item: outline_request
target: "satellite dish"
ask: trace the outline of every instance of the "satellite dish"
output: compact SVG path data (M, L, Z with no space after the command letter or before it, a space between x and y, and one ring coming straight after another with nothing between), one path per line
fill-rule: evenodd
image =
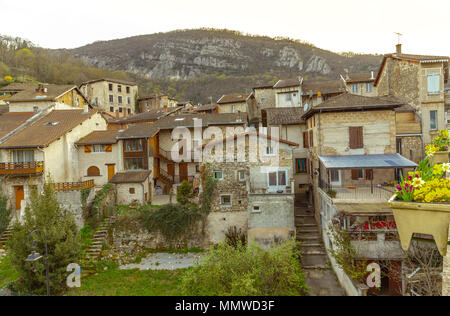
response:
M309 106L307 102L304 106L304 112L307 112L309 108Z

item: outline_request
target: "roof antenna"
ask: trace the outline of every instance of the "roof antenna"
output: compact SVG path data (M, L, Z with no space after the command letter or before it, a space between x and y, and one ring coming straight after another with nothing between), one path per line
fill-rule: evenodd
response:
M398 37L398 44L401 44L401 37L404 35L398 32L394 32L394 35L395 33Z

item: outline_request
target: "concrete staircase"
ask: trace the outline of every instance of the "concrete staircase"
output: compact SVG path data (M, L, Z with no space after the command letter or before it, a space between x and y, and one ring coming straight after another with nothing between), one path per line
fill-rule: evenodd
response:
M86 258L89 260L94 261L98 260L98 259L100 255L104 244L107 242L108 232L109 227L117 220L117 216L111 216L103 221L103 222L98 228L96 232L94 233L93 238L94 241L88 249L86 253Z

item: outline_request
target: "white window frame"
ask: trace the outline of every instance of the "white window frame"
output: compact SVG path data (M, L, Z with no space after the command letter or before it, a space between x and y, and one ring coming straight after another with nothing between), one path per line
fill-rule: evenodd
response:
M239 182L245 182L246 180L246 171L244 170L238 170L238 178ZM243 177L241 177L241 174L243 174Z
M430 130L438 130L438 111L436 110L430 110ZM435 113L435 119L434 117L435 126L433 129L432 124L432 118L431 120L432 113Z
M264 156L271 157L275 156L275 154L274 147L269 145L265 147Z
M220 181L224 179L224 177L223 170L214 170L213 173L214 179ZM216 173L221 173L221 177L219 178L216 177Z
M219 201L221 206L226 207L232 207L232 194L221 194L220 197L220 201ZM222 200L223 197L227 197L225 196L229 196L230 200L229 204L224 204Z
M101 144L96 144L92 146L92 153L105 153L106 151L106 146Z
M111 95L110 93L109 98L109 103L114 103L114 95Z
M428 95L436 95L440 93L440 73L433 72L427 74L427 91ZM432 78L436 78L435 81L437 78L437 82L434 82L435 84L437 83L437 90L429 90L431 89L430 80Z
M269 193L273 193L279 191L286 191L286 186L290 186L289 179L289 170L286 168L270 168L273 170L268 170L266 175L267 179L267 190ZM279 174L281 173L285 173L286 184L284 185L280 185L279 180ZM270 174L272 173L276 173L276 180L277 184L275 185L270 185Z

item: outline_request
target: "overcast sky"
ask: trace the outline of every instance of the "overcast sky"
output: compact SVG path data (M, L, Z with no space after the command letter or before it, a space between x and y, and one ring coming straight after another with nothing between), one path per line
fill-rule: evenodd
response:
M74 48L99 40L107 40L179 29L206 27L231 29L253 34L273 36L284 36L310 42L319 47L337 52L348 51L363 53L393 53L397 38L394 32L404 33L402 40L404 53L450 55L450 0L268 0L112 0L80 0L74 1L52 0L0 0L1 25L0 34L23 37L42 47L51 48Z

